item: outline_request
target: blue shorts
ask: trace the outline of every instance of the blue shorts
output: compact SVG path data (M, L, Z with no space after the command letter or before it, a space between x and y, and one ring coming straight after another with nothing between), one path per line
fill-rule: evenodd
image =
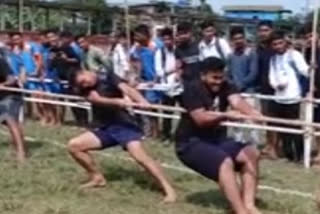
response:
M38 90L42 89L42 83L38 82L27 81L24 85L24 88L28 90Z
M8 95L0 100L0 117L2 121L9 117L12 119L16 120L14 121L19 121L20 112L21 108L23 105L23 101L21 96L15 95Z
M60 83L56 83L55 82L51 83L44 83L43 86L43 90L47 92L56 93L61 93L61 87Z
M156 104L161 102L162 98L162 93L157 91L146 91L143 93L146 100L151 103Z
M235 166L235 170L241 169L241 165L236 163L236 158L241 151L247 146L230 138L214 139L210 140L206 139L206 140L195 137L193 137L186 140L177 142L176 147L176 152L179 159L188 167L208 178L217 181L219 180L219 173L220 167L226 158L231 158L234 162Z
M131 124L126 124L117 123L109 125L99 128L95 129L91 132L100 140L101 144L101 149L111 148L112 147L120 145L121 146L126 150L128 144L133 141L139 141L143 138L143 133L141 129L135 125Z

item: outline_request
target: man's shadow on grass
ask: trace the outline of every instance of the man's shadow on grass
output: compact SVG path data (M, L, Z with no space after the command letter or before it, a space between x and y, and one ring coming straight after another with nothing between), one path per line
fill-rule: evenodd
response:
M198 192L190 194L186 196L186 201L195 205L200 206L207 208L210 207L214 207L218 209L228 210L232 209L222 192L218 189L212 189L214 190L210 190L202 192ZM257 207L261 210L270 210L270 206L267 202L260 198L259 197L256 201L256 203ZM280 207L280 203L279 201L279 205Z
M31 151L34 150L40 149L44 146L45 142L40 140L36 141L31 141L26 139L24 143L25 143L26 148ZM12 140L10 139L3 141L0 142L0 149L4 149L10 147L12 143Z
M103 164L102 168L103 170L104 175L108 182L131 181L142 189L146 189L155 192L161 191L160 190L158 186L152 176L148 174L145 170L140 168L140 170L138 166L132 166L132 169L130 169L124 168L117 164L115 165L110 165L110 163L108 164Z

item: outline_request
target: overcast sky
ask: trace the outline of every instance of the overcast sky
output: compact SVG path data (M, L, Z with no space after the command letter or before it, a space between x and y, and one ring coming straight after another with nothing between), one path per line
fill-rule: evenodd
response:
M227 5L258 5L257 1L258 1L260 5L281 5L285 7L285 9L290 9L294 11L296 13L300 12L299 13L303 12L304 9L307 4L308 1L312 3L316 0L258 0L207 0L212 6L215 11L217 11L221 12L221 7ZM129 3L147 3L150 1L146 0L128 0ZM126 0L106 0L107 2L112 3L122 3ZM198 0L192 0L193 2L197 3L200 1ZM174 2L174 0L167 0L170 1Z

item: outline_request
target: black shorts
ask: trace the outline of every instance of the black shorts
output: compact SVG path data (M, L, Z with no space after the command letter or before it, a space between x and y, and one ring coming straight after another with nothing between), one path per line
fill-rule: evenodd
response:
M235 170L239 170L241 167L241 165L236 163L236 158L241 151L247 146L230 138L218 139L207 140L201 139L197 137L193 137L181 142L177 142L176 149L177 155L180 160L187 166L195 171L208 178L217 181L219 180L219 171L222 164L226 158L230 158L234 161L235 165Z
M316 123L320 123L320 107L318 103L314 108L314 117L313 121Z
M91 132L100 140L101 144L101 149L104 149L120 145L121 146L125 149L126 149L128 144L134 141L139 141L143 138L143 133L140 128L132 124L128 124L116 123L114 124L108 125L98 128L95 129Z

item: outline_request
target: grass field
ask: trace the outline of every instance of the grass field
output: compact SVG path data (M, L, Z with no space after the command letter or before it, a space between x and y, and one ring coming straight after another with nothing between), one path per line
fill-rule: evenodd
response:
M33 122L26 122L26 135L33 138L28 140L31 156L27 164L19 168L12 159L11 151L8 146L8 138L5 134L1 134L0 165L1 174L0 181L0 214L7 214L130 214L204 214L219 214L227 213L228 206L214 183L196 175L172 169L165 169L166 173L170 176L179 195L178 203L167 205L161 203L161 196L151 179L139 168L134 163L125 160L126 154L118 148L98 153L96 156L109 182L106 188L95 190L89 190L83 191L78 189L78 185L85 177L82 170L74 164L63 147L67 142L69 138L81 132L78 128L69 127L51 128L44 128ZM308 171L299 166L281 160L276 162L263 161L261 165L261 184L282 189L288 189L313 194L319 186L320 174L315 170ZM277 193L267 190L260 190L258 196L259 206L265 214L277 213L282 214L313 214L318 212L312 199L295 195ZM149 152L161 162L180 167L183 167L175 157L173 147L166 147L155 141L145 143Z

